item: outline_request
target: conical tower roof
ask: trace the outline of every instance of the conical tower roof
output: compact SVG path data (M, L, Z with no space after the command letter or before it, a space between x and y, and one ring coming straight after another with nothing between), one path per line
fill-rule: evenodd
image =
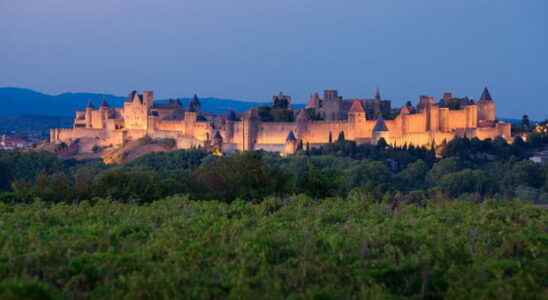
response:
M138 91L134 90L130 92L128 96L127 102L132 102L137 94L137 92Z
M351 107L349 110L349 112L354 113L365 113L365 111L361 102L362 101L357 100L353 100Z
M480 100L481 101L492 101L492 100L491 96L487 87L485 87L481 95Z
M200 111L199 110L201 105L198 97L197 94L194 94L194 95L190 101L189 104L189 111L194 112Z
M223 140L222 136L219 131L216 131L216 132L213 138L214 140L214 141L218 142L222 142Z
M101 107L109 107L109 106L106 100L104 98L101 103Z
M388 130L385 123L383 118L381 114L377 119L376 122L376 123L373 129L373 132L377 132L388 131Z
M296 142L297 140L293 132L294 131L290 131L287 137L286 141L289 142Z

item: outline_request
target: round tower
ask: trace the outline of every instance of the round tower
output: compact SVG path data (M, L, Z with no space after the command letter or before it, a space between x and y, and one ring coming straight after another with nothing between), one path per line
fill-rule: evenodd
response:
M290 131L287 137L285 145L283 150L282 155L285 156L291 155L296 153L297 149L298 142L293 132L294 131Z
M493 100L487 87L485 87L482 93L478 102L478 123L487 125L492 124L496 121L496 108L494 100Z
M212 150L214 155L222 155L223 145L223 138L219 131L216 131L216 132L213 138Z
M383 115L379 115L378 119L376 121L372 134L373 139L372 142L373 144L377 144L380 139L382 138L387 142L388 142L390 135L390 134L382 116Z

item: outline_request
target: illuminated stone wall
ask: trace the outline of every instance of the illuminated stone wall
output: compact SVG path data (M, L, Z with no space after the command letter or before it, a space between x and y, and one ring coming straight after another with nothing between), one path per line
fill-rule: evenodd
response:
M364 111L354 110L347 113L348 119L342 120L312 121L306 118L291 122L260 122L256 110L251 110L243 115L240 121L225 121L221 127L215 127L211 121L198 121L198 113L186 111L180 120L163 120L162 116L168 116L170 111L166 109L155 116L149 116L153 100L153 94L145 91L141 96L133 92L121 108L109 108L104 106L97 109L88 108L76 113L75 127L70 129L51 129L50 138L51 143L63 142L69 143L77 139L98 145L108 145L119 146L129 141L138 139L148 135L153 138L174 138L177 142L177 147L182 149L208 145L218 130L223 140L223 148L231 151L259 149L288 153L295 146L286 144L290 131L302 143L316 146L328 143L331 135L332 141L336 141L340 133L344 132L345 138L360 143L375 143L382 137L390 144L397 146L409 145L424 146L438 145L459 136L476 137L480 139L493 139L500 136L511 142L511 125L495 121L495 105L493 101L480 101L476 104L465 105L463 109L451 110L434 103L432 97L422 96L418 112L412 112L404 107L393 120L384 120L386 131L373 132L378 120L368 120Z

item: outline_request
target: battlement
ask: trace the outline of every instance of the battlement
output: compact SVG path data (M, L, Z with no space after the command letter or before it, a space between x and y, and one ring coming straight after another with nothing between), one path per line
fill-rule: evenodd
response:
M447 91L438 102L433 96L420 95L416 108L409 102L399 109L392 109L390 100L382 99L378 88L372 99L356 98L347 101L334 90L325 90L322 97L317 93L312 95L305 109L295 110L290 108L292 101L291 97L282 93L273 96L271 112L286 117L265 121L262 115L265 111L258 109L252 109L242 114L239 120L234 114L229 118L200 113L200 100L195 94L186 109L178 99L155 103L153 91L146 91L139 95L136 91L131 92L121 108L112 108L105 102L96 108L90 103L84 110L76 112L73 129L51 129L50 143L79 141L96 145L122 145L128 141L147 136L154 138L171 137L177 140L177 147L182 148L210 145L219 151L266 149L291 155L297 145L318 145L330 143L342 133L346 139L362 143L376 143L381 137L394 146L405 145L428 146L450 140L457 136L476 137L482 139L501 137L511 140L511 124L496 122L495 103L488 90L484 90L478 102L468 98L457 98ZM81 149L94 148L89 145Z

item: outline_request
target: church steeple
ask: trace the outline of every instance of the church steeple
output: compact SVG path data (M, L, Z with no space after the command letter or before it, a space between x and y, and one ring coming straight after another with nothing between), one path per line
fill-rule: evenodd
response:
M485 87L481 95L480 100L481 101L493 101L493 100L489 92L487 87Z
M382 100L379 87L377 87L375 92L374 99L376 100L380 100L378 101Z

